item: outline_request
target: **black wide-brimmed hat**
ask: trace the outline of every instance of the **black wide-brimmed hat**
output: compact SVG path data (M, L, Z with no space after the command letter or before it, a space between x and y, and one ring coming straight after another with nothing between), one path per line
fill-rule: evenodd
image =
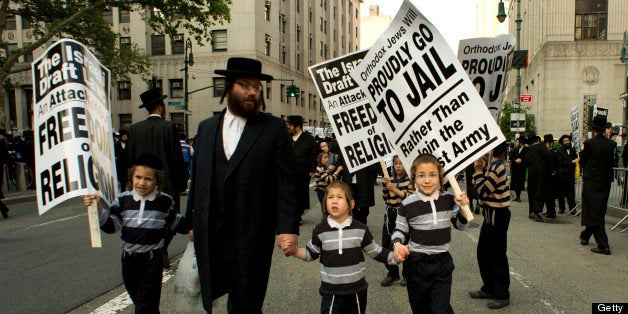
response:
M527 144L528 143L528 139L525 136L521 135L516 139L523 144Z
M274 78L270 75L261 73L262 63L259 61L254 59L238 57L233 57L228 59L227 65L227 69L220 69L214 70L214 73L225 76L230 78L245 77L252 77L257 78L264 81L270 81Z
M535 133L531 133L528 137L528 144L532 144L534 142L539 141L540 143L541 139L538 135L535 134Z
M167 96L161 94L161 90L158 88L152 88L140 94L140 97L142 101L142 104L137 108L145 108L149 111L150 111L154 108L156 104L160 102L164 99L168 97Z
M547 135L544 135L543 140L544 144L546 142L551 142L553 143L554 141L553 134L546 134Z
M303 117L299 115L290 115L286 117L286 122L295 124L299 124L308 123L306 122L305 122Z
M143 153L139 155L137 159L135 160L133 165L136 166L143 166L151 168L158 170L163 170L163 164L160 158L160 157L153 153L147 152L148 153Z
M602 131L606 128L607 124L607 120L606 116L600 115L596 115L591 122L588 122L588 125L593 128L598 130Z
M559 139L559 143L563 144L562 143L565 138L567 138L571 141L572 140L572 136L568 134L566 134L562 135Z

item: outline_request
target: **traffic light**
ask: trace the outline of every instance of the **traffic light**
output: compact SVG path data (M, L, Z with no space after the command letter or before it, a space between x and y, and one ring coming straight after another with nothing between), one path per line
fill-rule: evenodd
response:
M288 98L293 97L298 97L299 91L299 87L293 84L289 85L288 84L286 91L286 95Z

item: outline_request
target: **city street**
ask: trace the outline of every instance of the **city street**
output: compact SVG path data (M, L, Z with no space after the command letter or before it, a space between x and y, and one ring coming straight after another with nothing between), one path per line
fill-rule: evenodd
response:
M6 289L0 296L3 312L18 313L133 313L133 307L124 301L125 291L121 285L119 235L103 235L103 249L90 249L85 211L79 202L73 202L42 216L36 216L35 202L11 205L11 218L0 221L0 249L3 253L0 261L3 267L0 285ZM580 218L561 214L555 219L542 223L536 223L527 218L527 195L523 193L524 203L513 203L509 237L509 257L511 276L511 304L500 312L513 313L590 313L592 302L627 302L625 288L628 275L625 268L628 249L627 234L609 230L618 218L607 216L607 228L612 252L610 256L591 253L592 244L581 246L579 242ZM268 313L317 313L320 307L318 262L307 263L294 258L286 258L276 249L264 310ZM451 302L455 311L462 313L487 313L486 301L470 299L467 291L478 289L481 284L475 252L482 217L477 217L466 231L452 230L451 252L455 265ZM369 313L410 313L405 288L395 283L389 288L380 287L379 282L386 274L385 267L367 258L368 304L367 308ZM311 198L312 208L305 216L299 241L302 247L309 238L313 227L320 217L320 208L313 192ZM383 221L383 202L379 194L381 187L376 186L376 206L372 208L368 224L376 239L381 243L381 228ZM173 269L167 272L162 294L161 309L164 313L173 312ZM187 237L177 236L170 250L172 256L181 254ZM217 301L215 313L225 313L226 297Z

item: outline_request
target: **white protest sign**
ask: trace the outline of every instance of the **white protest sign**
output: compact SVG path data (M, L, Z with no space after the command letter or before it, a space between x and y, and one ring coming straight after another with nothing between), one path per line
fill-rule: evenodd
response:
M413 161L419 154L428 153L436 156L444 167L445 176L461 171L475 160L505 140L504 136L464 70L440 33L410 2L405 0L391 25L372 47L359 65L349 73L366 93L378 116L378 121L385 131L406 169L410 169Z
M496 121L498 121L498 116L501 111L502 101L504 97L504 93L507 83L507 72L509 71L512 61L515 42L515 37L508 34L504 34L494 37L490 37L466 39L459 42L458 53L458 58L481 97Z
M580 126L580 117L578 105L571 108L570 118L571 116L571 125L572 143L575 150L578 155L579 155L581 149Z
M89 50L76 40L62 39L47 49L45 53L32 63L32 73L34 81L34 112L36 165L35 178L38 187L37 192L38 209L40 215L68 199L90 193L98 193L107 204L111 204L117 194L117 182L112 134L110 90L110 73Z
M349 75L349 71L353 69L362 59L368 50L363 50L311 66L309 70L321 98L321 103L326 112L337 139L349 172L354 172L360 169L378 162L395 154L383 130L377 122L377 116L372 105L368 100L365 93Z

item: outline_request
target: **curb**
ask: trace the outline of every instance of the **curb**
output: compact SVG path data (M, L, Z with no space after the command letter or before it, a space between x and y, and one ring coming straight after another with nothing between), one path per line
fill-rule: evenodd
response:
M2 201L5 205L22 204L20 203L32 202L36 201L36 195L33 190L33 193L22 194L18 195L14 195L5 197Z

